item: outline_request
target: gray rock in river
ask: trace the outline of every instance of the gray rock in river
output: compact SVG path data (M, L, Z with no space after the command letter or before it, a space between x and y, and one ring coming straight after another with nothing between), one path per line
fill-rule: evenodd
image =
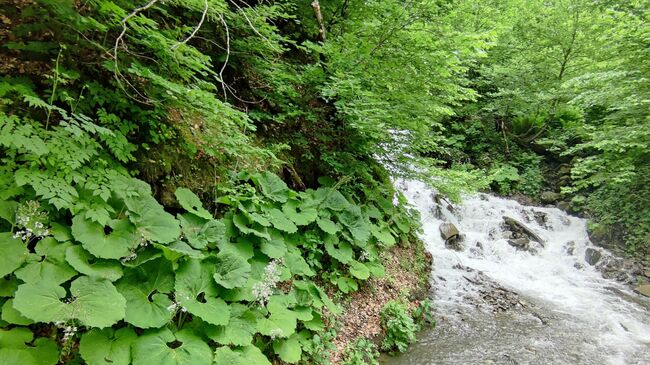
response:
M545 191L541 193L540 198L541 202L547 204L552 204L560 200L561 196L560 194L555 192L549 191Z
M602 255L601 251L590 247L585 250L585 261L592 266L598 263L599 260L601 259Z
M506 226L508 226L511 231L513 231L515 238L526 237L531 240L539 243L543 247L545 242L534 232L522 223L512 218L503 215L503 219Z
M456 226L452 223L448 222L443 222L439 227L440 233L443 240L447 241L456 236L460 233Z

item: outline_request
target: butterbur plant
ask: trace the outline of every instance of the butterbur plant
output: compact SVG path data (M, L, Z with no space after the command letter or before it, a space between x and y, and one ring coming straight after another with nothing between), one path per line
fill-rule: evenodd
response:
M15 224L18 229L12 237L20 239L25 242L29 242L33 238L39 239L49 235L51 230L47 227L48 219L48 214L42 210L39 202L34 200L31 200L19 205L16 212L16 220Z
M268 301L273 292L277 285L280 279L280 272L279 265L281 265L282 260L272 260L265 268L263 273L262 280L254 284L252 288L252 293L255 299L260 305L264 306Z
M381 345L383 350L391 351L405 352L409 345L416 342L416 333L420 328L415 322L408 308L407 304L402 301L395 300L391 300L383 307L380 313L382 327L385 332L385 337Z

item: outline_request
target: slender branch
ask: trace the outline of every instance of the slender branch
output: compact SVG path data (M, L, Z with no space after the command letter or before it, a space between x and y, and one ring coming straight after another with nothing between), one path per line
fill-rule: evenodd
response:
M277 52L281 52L281 49L279 49L266 37L260 33L257 29L252 23L250 19L246 14L244 10L237 4L235 2L231 2L231 4L235 6L240 12L244 17L251 28L256 34L262 38L268 43L271 48Z
M204 0L204 9L200 21L191 34L182 41L177 43L170 48L173 50L186 43L192 38L194 37L201 27L203 23L205 20L209 7L208 0Z
M226 58L220 70L219 75L224 95L224 100L228 99L227 98L226 86L223 77L223 73L228 63L230 55L230 42L229 29L227 23L224 18L222 14L220 14L219 17L224 26L226 33Z
M319 25L319 37L321 42L324 42L326 39L326 30L324 24L323 18L320 5L319 0L314 0L311 4L315 16Z

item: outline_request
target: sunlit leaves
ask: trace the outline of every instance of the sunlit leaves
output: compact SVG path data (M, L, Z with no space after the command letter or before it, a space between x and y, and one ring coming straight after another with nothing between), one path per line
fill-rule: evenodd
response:
M227 325L230 315L230 309L227 303L222 299L217 296L218 291L213 278L215 271L214 262L202 262L193 259L185 262L177 271L175 284L176 298L177 302L191 313L199 317L208 323L215 325Z
M19 285L15 295L14 306L23 316L38 322L45 322L66 321L70 319L77 319L83 325L102 328L110 326L124 318L126 302L109 281L94 279L86 277L80 277L72 282L69 296L64 288L47 281Z
M100 258L111 259L118 259L128 255L136 247L140 244L140 237L136 236L135 227L126 219L112 220L107 226L103 226L95 222L85 219L81 216L75 216L72 221L72 233L75 239L80 242L85 249L93 255Z
M130 348L132 343L136 340L137 336L133 329L129 328L124 328L117 330L110 328L100 330L95 328L83 335L80 342L79 351L85 362L89 365L126 365L130 364L131 360Z
M200 338L189 330L184 330L174 333L166 328L156 330L150 330L138 338L132 346L133 365L148 365L152 364L163 365L184 365L188 364L197 365L212 365L213 353L209 346Z
M11 232L0 233L0 278L11 273L16 269L27 259L28 251L24 243L19 239L13 238Z

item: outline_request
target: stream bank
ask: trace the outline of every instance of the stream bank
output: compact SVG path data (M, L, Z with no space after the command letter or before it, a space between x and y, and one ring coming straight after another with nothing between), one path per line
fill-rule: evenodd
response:
M620 281L605 277L598 267L587 262L592 249L602 251L601 260L618 258L605 249L594 245L587 234L586 221L555 208L526 206L510 200L482 194L466 198L462 204L451 209L436 206L435 193L419 182L403 181L400 186L414 206L421 212L424 231L422 237L434 258L433 284L437 323L436 328L422 334L420 342L403 355L384 359L384 363L392 365L461 364L650 364L650 300L632 291L626 283L636 277L631 273ZM444 223L453 224L458 231L459 243L451 245L442 237L440 227ZM531 232L513 228L506 217L516 221ZM530 233L536 235L541 242L531 239Z

